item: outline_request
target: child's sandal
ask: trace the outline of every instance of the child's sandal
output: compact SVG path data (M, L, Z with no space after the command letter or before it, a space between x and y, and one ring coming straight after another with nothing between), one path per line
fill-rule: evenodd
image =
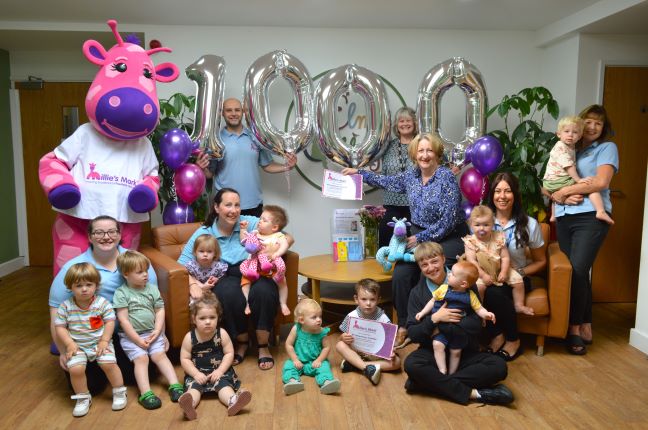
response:
M228 416L232 416L237 414L242 409L251 401L252 396L251 392L244 389L241 389L230 398L228 404Z
M145 409L150 410L156 409L161 407L161 399L154 394L152 389L141 395L138 399L138 401Z
M179 383L174 383L176 384L171 384L168 388L169 395L172 402L178 402L179 398L184 394L184 390L183 385Z

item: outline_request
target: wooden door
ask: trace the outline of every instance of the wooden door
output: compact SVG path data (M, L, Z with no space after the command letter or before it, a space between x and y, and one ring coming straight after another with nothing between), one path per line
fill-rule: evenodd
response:
M636 302L637 294L643 224L644 202L648 153L648 146L645 141L648 125L648 67L606 67L605 74L603 103L607 110L612 123L614 134L611 140L617 144L620 158L619 171L613 178L610 185L615 225L612 226L595 262L592 273L593 293L593 300L597 302Z
M64 136L64 107L77 107L80 125L88 121L84 105L86 96L90 83L52 83L46 82L42 89L25 89L17 85L19 90L26 198L28 241L30 266L51 266L53 258L51 228L55 215L40 185L38 177L38 162L41 157L59 145Z

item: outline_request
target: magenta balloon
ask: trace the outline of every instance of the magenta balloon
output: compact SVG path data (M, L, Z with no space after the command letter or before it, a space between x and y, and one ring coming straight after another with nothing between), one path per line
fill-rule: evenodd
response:
M194 214L192 209L190 205L188 205L182 201L172 201L168 202L164 209L162 216L163 222L165 225L174 224L190 223L194 221Z
M481 175L486 176L494 172L501 163L503 156L503 150L499 141L494 136L482 136L472 144L473 148L470 152L470 157L473 165Z
M162 159L172 170L176 170L187 161L191 153L193 143L185 130L174 128L167 131L160 139L160 154Z
M464 172L460 179L460 188L467 200L474 205L478 204L487 191L488 183L486 179L473 167L471 167Z
M184 164L177 169L174 176L174 182L177 196L183 201L188 204L190 204L200 197L204 189L206 181L204 174L200 168L194 164Z

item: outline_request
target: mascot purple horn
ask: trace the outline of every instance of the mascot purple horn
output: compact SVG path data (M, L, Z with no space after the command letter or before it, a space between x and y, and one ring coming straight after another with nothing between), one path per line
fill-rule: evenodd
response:
M117 31L117 22L109 19L108 23L118 43L108 50L95 40L87 40L82 47L85 57L100 68L87 94L85 105L90 122L82 125L67 139L39 161L39 179L49 201L58 213L53 226L54 252L54 276L66 261L86 250L88 246L86 231L89 220L101 215L110 215L122 224L122 245L128 248L138 248L142 223L149 219L148 212L158 205L157 191L159 187L158 164L152 145L146 136L152 132L159 120L159 106L155 82L171 82L179 76L178 68L171 63L154 64L150 55L159 52L172 52L169 48L163 47L147 50L134 43L124 41Z

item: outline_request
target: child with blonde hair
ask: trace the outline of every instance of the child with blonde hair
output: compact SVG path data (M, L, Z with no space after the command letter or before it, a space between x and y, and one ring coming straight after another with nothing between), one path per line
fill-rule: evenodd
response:
M152 410L161 407L161 401L151 389L148 370L149 364L149 358L158 368L169 384L168 391L172 402L176 402L183 393L183 387L179 382L173 366L167 356L164 331L165 315L164 303L157 286L148 282L148 271L150 264L148 258L139 252L132 250L128 250L117 257L117 265L120 272L127 282L116 290L113 299L113 305L116 310L120 325L119 330L120 343L129 360L133 362L135 378L140 392L139 403L146 409Z
M447 283L440 286L432 293L432 297L420 312L415 315L416 320L419 321L428 314L436 312L446 302L448 309L461 309L466 313L471 309L481 318L495 322L495 315L484 308L476 295L470 288L477 281L479 274L476 264L466 261L461 261L453 265L447 279ZM443 323L433 334L433 347L436 364L440 372L444 374L454 374L458 368L461 356L461 349L452 347L452 339L445 335L442 329ZM450 352L448 365L446 367L446 348L450 344Z
M557 128L557 135L559 139L550 152L549 158L547 162L545 174L543 178L543 186L550 194L564 187L577 183L591 183L592 178L581 178L577 172L576 163L576 145L580 140L582 136L584 127L584 120L578 116L566 116L559 120ZM605 210L601 194L598 192L592 192L588 196L596 212L596 218L609 224L615 223ZM552 212L550 221L555 222L555 208L552 203Z
M123 383L122 373L117 365L112 339L115 323L115 314L112 306L107 300L97 294L101 278L96 268L91 263L78 263L71 266L65 275L64 284L74 295L60 305L54 322L57 336L65 347L65 351L61 351L66 356L72 386L75 393L71 398L76 401L72 416L79 417L87 414L92 403L85 372L87 363L95 360L106 375L113 388L112 410L123 410L127 404L127 390Z
M186 392L179 398L179 404L187 420L193 420L197 418L196 408L200 402L203 394L210 393L216 393L221 403L227 406L228 417L235 415L252 400L252 394L248 391L240 388L241 383L236 374L232 365L234 358L234 349L231 339L225 330L219 326L219 320L222 314L222 307L215 295L210 291L205 291L202 296L190 305L190 317L193 328L185 337L182 343L180 354L180 361L186 375L184 383Z
M479 275L477 285L482 301L487 287L492 285L501 286L505 283L511 287L514 304L516 311L528 315L534 315L533 309L525 305L525 294L523 278L516 270L511 267L509 253L505 238L504 231L494 231L494 215L491 209L483 204L473 208L469 219L469 223L473 234L463 238L465 246L465 258L478 267Z
M259 264L258 271L268 273L274 270L273 280L277 283L281 311L284 316L290 315L290 310L287 305L288 289L285 274L286 268L282 257L290 247L286 236L282 231L288 223L288 218L284 209L275 205L264 205L263 210L257 224L257 236L264 248L258 255ZM258 274L244 270L246 266L242 264L241 268L243 272L242 285L243 292L247 303L250 287L250 282L258 279ZM247 221L241 221L240 237L242 242L247 236ZM251 311L248 303L246 305L245 314L249 315Z
M322 328L322 311L320 306L314 299L303 299L297 305L294 311L295 323L287 337L285 345L287 354L290 358L284 364L282 372L283 390L287 396L304 390L304 385L301 381L301 375L314 376L322 394L332 394L338 392L341 385L340 381L333 376L330 364L327 358L330 350L330 346L327 336L331 328Z
M340 326L341 334L335 348L343 358L340 366L342 373L359 370L375 385L379 383L382 371L389 371L400 370L400 357L394 353L390 360L366 354L355 350L352 345L354 340L352 335L348 331L351 317L360 318L386 323L391 323L390 319L378 305L380 298L380 285L373 279L366 278L356 282L354 298L357 307L346 316Z
M220 247L216 238L209 234L204 234L197 237L194 242L193 249L193 253L194 259L188 261L186 265L190 278L189 282L190 290L190 299L195 300L201 297L204 291L212 290L220 278L226 274L228 267L227 263L220 260L221 254Z

